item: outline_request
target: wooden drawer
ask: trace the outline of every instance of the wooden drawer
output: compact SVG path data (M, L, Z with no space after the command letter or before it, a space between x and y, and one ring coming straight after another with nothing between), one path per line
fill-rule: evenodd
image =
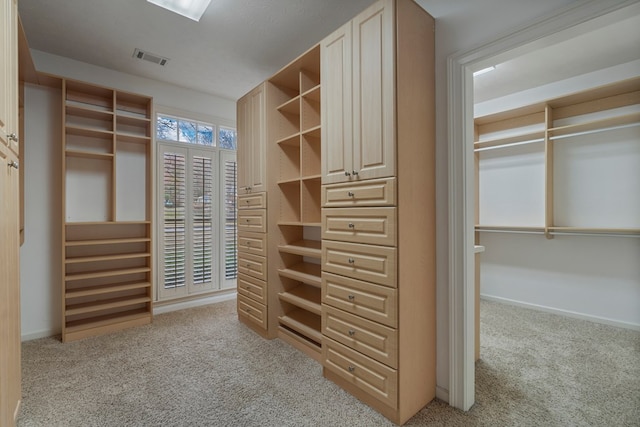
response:
M345 183L328 185L322 186L321 199L322 207L390 206L396 205L396 183L395 178L385 178L368 180L356 183Z
M266 281L267 279L267 265L265 257L258 256L251 254L239 253L238 260L238 271L239 273L248 275L261 280Z
M391 287L397 287L396 278L396 248L390 247L356 244L324 240L322 246L322 267L324 271L371 282Z
M247 209L243 210L238 210L238 231L241 232L247 231L252 232L257 232L266 233L266 210L262 209Z
M249 253L261 256L267 256L267 233L247 232L238 232L238 252Z
M267 304L266 291L266 282L256 279L252 277L241 274L239 274L237 284L237 290L239 294L265 305Z
M259 326L265 329L267 328L267 314L266 307L242 295L237 295L237 307L238 315L243 317L253 322Z
M372 244L390 246L397 246L396 207L377 207L375 208L336 208L322 209L322 239L327 239L358 243Z
M266 192L260 193L253 193L241 195L238 195L238 209L251 209L266 208Z
M397 327L397 290L395 289L341 276L322 272L322 302L345 311L391 327Z
M322 305L322 333L326 336L397 370L397 334L396 330L380 324L342 311L327 305Z
M397 409L397 371L328 338L323 340L322 351L322 359L323 367L331 371L343 379L394 409Z

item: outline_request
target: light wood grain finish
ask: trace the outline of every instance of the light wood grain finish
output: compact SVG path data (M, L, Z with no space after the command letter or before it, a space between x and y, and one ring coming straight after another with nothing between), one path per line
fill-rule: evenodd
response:
M244 253L248 253L261 256L267 256L267 235L264 233L252 232L248 232L238 232L238 251Z
M237 285L237 291L239 294L251 299L264 305L267 301L266 297L266 293L267 289L266 282L247 275L242 274L238 274Z
M376 208L344 208L322 209L322 238L325 239L349 242L381 245L390 246L396 246L397 242L397 236L396 227L397 223L396 212L396 208L390 207L380 207Z
M238 209L266 209L266 195L265 191L260 193L251 193L242 195L238 195Z
M248 194L267 191L267 165L265 161L266 155L266 97L265 84L263 83L241 98L237 104L238 140L237 148L238 170L238 194Z
M243 210L238 210L238 232L257 232L262 233L266 232L267 225L266 222L267 221L266 212L264 209L247 209Z
M267 275L267 265L266 258L263 257L244 253L246 254L240 254L238 260L238 271L239 273L251 276L260 280L266 281Z
M356 207L379 206L393 206L397 204L396 187L396 182L395 178L388 178L384 179L369 180L358 183L348 183L328 185L322 187L322 208L335 207Z
M348 312L391 327L397 327L397 290L395 289L325 272L322 276L322 302Z
M258 326L262 328L267 328L267 319L265 306L253 300L242 295L238 295L237 299L238 315L250 321Z
M322 313L322 331L325 336L331 338L392 368L397 369L397 330L342 311L327 305Z
M397 371L364 355L330 339L324 339L322 349L322 359L323 367L331 371L344 380L352 384L381 402L397 409L398 397Z
M376 246L330 241L327 240L323 242L322 257L322 267L324 271L371 282L391 287L397 287L396 276L397 278L396 263L396 248Z

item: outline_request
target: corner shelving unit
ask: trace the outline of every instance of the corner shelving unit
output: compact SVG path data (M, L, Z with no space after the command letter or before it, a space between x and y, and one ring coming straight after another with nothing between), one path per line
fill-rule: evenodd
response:
M512 182L515 191L520 191L519 200L529 197L527 207L535 207L537 221L515 219L516 224L484 220L481 206L476 206L476 231L545 234L549 239L555 235L640 236L640 216L637 184L639 177L637 165L640 159L640 79L638 77L553 99L537 104L476 118L476 141L473 146L476 153L476 174L479 174L485 150L498 150L511 161L525 150L524 146L536 146L539 176L527 176L539 182L534 195L522 193L523 175L516 179L502 178L502 182ZM480 200L483 184L479 183L476 201ZM515 199L503 194L502 199ZM477 183L483 179L477 175ZM531 170L532 162L526 164Z
M320 239L321 201L320 48L318 44L269 79L268 114L269 143L268 154L269 163L275 165L270 171L270 188L269 235L276 237L269 240L270 250L270 259L277 260L276 268L269 270L270 299L269 325L274 325L271 335L282 339L318 360L320 356L321 334L320 302L321 298L321 244Z
M63 144L62 167L63 221L62 230L63 239L62 256L63 274L62 341L67 342L150 322L152 315L152 241L150 160L151 156L152 98L118 91L72 80L63 80Z

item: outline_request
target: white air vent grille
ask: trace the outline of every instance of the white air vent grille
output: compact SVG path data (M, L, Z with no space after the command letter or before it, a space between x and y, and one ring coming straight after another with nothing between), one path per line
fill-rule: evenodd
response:
M139 59L154 63L158 65L165 66L169 60L169 58L162 57L162 56L141 50L136 48L134 51L133 57Z

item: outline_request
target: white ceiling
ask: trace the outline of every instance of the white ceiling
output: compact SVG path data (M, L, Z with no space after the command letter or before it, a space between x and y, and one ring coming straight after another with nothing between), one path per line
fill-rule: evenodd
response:
M200 21L196 22L165 10L143 0L19 0L19 11L30 47L37 50L235 100L275 72L376 0L213 0ZM545 49L540 49L501 64L497 69L476 79L476 102L602 68L638 58L637 50L640 27L638 15L633 19L617 22L592 34L585 34ZM416 0L419 4L430 12L436 19L460 12L461 8L479 7L476 0ZM133 58L134 48L170 58L168 64L163 67Z

